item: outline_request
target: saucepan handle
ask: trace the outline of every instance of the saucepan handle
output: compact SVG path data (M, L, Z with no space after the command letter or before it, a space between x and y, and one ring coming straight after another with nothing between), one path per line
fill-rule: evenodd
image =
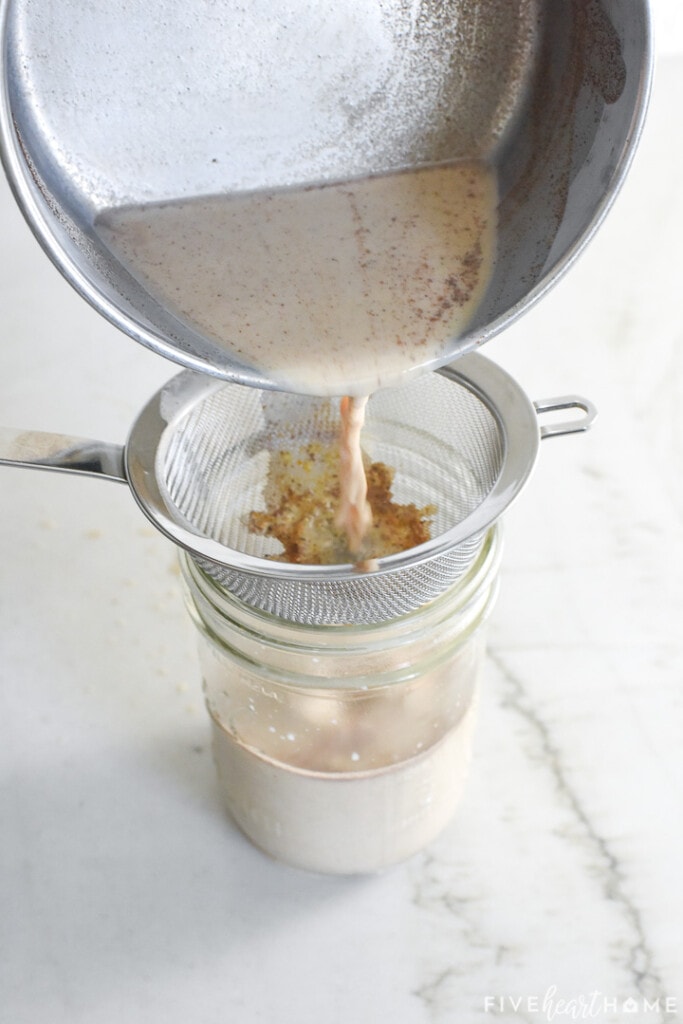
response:
M76 437L45 432L13 429L0 427L0 465L13 465L29 468L52 470L93 476L127 483L124 467L123 447L104 442Z
M541 425L540 430L541 439L589 430L597 415L597 410L593 403L583 397L574 395L569 395L561 397L536 401L533 404L537 414L577 409L583 412L583 416L554 423Z

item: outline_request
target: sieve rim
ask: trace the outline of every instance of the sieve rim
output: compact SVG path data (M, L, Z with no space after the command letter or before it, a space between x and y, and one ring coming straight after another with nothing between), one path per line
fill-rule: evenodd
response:
M359 572L353 564L311 565L280 562L242 552L196 532L185 525L160 479L157 470L176 426L196 404L205 400L216 391L246 387L189 370L183 370L156 392L142 409L131 428L124 452L125 473L133 496L144 514L163 535L190 553L235 571L279 581L341 581L359 577ZM452 527L420 545L378 559L372 577L386 575L442 556L492 526L520 492L535 465L540 442L540 430L534 405L516 381L496 363L478 353L469 353L434 372L466 389L484 404L497 423L503 450L502 466L494 485L480 505Z

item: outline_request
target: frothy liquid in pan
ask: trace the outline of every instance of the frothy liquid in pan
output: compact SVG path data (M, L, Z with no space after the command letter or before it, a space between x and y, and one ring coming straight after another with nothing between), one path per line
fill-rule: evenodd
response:
M258 194L213 196L115 209L101 214L94 227L107 246L152 296L183 320L289 390L324 395L367 396L377 388L398 383L404 375L440 357L450 339L465 332L489 282L495 251L497 187L492 169L478 162L458 162L346 182ZM372 519L367 503L359 436L365 403L353 399L342 406L340 523L346 528L349 551L358 551Z
M288 390L323 395L364 394L397 381L407 371L439 355L450 338L463 332L480 300L489 278L494 251L496 190L493 172L484 164L461 162L338 184L247 195L212 196L109 210L98 218L94 229L124 265L165 307L255 368L261 368Z

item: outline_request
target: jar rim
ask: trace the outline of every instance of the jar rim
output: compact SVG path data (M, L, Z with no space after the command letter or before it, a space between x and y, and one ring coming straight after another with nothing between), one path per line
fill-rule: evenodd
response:
M499 522L489 528L474 561L467 571L449 588L430 601L402 615L378 622L340 624L336 623L306 624L283 618L273 613L251 606L223 587L210 575L185 551L181 549L179 555L183 576L190 590L195 588L206 602L220 615L237 621L241 626L254 632L287 631L287 643L297 646L309 643L323 647L330 646L343 637L347 643L350 636L370 642L383 639L389 630L396 640L404 639L416 630L421 630L433 626L465 609L471 600L497 576L502 556L502 530Z

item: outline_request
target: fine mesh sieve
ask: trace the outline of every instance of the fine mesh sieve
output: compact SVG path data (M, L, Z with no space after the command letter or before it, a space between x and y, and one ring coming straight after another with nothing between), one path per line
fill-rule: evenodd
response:
M264 509L263 490L271 452L305 452L310 444L334 445L339 432L338 403L271 392L220 388L181 418L158 453L156 474L168 504L187 528L254 559L271 559L283 549L277 540L248 531L249 512ZM362 446L370 461L384 463L396 471L391 492L397 503L436 507L431 529L434 537L442 537L477 510L492 490L502 468L505 449L503 433L492 411L468 390L443 377L431 375L409 387L378 392L369 404ZM412 551L415 562L391 569L387 557L384 573L360 573L351 569L325 571L306 579L298 566L295 578L274 575L271 563L266 577L201 559L199 564L219 583L247 603L291 620L308 623L328 621L382 621L414 608L438 595L467 569L478 552L483 534L480 530L434 558L428 548Z
M245 603L288 620L310 625L380 622L411 611L438 596L463 575L475 560L487 531L519 491L533 468L541 435L587 429L595 412L588 401L573 397L532 404L511 377L487 359L473 353L436 373L429 373L400 388L382 390L370 398L362 439L363 449L371 460L384 462L395 471L392 489L395 502L435 506L430 540L408 550L378 559L376 571L359 573L352 565L297 565L274 560L281 548L276 540L249 531L249 513L262 509L271 454L280 450L297 451L312 443L335 444L339 426L337 401L245 388L186 370L173 379L143 408L123 449L49 435L5 431L0 437L0 462L99 474L126 480L143 511L163 533L188 550L200 568ZM587 416L577 422L539 429L537 410L572 407L582 408Z

